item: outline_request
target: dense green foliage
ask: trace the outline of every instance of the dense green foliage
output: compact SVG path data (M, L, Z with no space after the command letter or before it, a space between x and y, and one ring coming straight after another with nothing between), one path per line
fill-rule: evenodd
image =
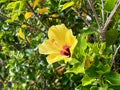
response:
M107 30L103 34L105 34L105 41L101 40L101 34L99 34L100 30L99 24L100 24L102 29L103 28L107 19L114 8L118 0L0 0L0 89L7 90L67 90L120 90L120 51L119 47L120 37L120 11L119 9L114 12L116 12L109 22L111 23L107 26ZM40 54L38 49L38 45L42 43L48 36L47 33L49 28L53 25L57 25L63 23L69 28L72 29L73 34L77 37L78 42L75 48L73 56L71 62L65 63L62 61L52 64L48 64L46 60L46 55ZM95 12L92 11L89 1L93 1L92 4L97 14L98 19L99 23L97 23L97 20L95 16Z

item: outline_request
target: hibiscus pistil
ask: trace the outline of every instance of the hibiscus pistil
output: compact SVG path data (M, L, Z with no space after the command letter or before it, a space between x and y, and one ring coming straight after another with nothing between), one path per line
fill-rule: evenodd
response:
M64 45L62 51L61 49L60 54L68 57L71 57L70 48L70 46L66 45Z

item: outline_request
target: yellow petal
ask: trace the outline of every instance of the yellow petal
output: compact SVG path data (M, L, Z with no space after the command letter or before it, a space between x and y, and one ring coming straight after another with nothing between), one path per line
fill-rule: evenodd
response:
M23 33L21 28L18 33L18 36L23 39L25 39L25 35Z
M39 1L40 0L34 0L33 7L33 9L38 5Z
M64 59L66 57L64 56L63 56L58 53L54 53L47 56L47 62L50 64L57 62Z
M58 14L54 13L56 14L52 14L52 17L58 17Z
M50 40L46 40L40 45L39 46L39 53L44 54L45 54L58 53L59 52L58 48L54 46L52 42Z
M65 26L64 24L60 24L62 25L58 25L50 27L49 32L48 30L48 35L49 39L53 39L58 42L60 48L61 47L65 44L65 39L66 33L68 30Z
M29 19L33 14L32 12L26 12L25 15L25 19Z
M41 8L43 9L39 9L38 13L42 14L43 13L49 13L50 11L46 8Z
M78 41L77 40L75 36L73 36L72 31L73 30L68 30L66 34L65 41L67 45L72 46L70 47L71 55L72 55L74 49Z

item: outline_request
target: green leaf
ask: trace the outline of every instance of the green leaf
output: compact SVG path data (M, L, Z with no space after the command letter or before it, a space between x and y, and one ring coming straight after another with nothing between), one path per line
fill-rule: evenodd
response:
M12 15L11 16L12 20L10 21L14 22L13 21L19 18L17 17L21 14L25 4L26 0L22 0L20 1L12 2L8 4L6 9L8 10L12 10Z
M84 34L80 34L82 35L79 35L77 39L78 39L78 43L75 49L75 54L77 58L81 56L82 55L86 55L84 54L86 47L87 49L87 42L86 35Z
M100 48L98 43L93 43L95 44L91 44L87 45L92 49L92 52L98 54L99 52L99 50Z
M70 68L65 72L67 73L71 73L71 72L76 74L81 73L85 73L84 67L85 61L81 62L83 63L75 63L72 68Z
M79 63L79 61L74 58L72 58L72 61L71 59L69 63L72 65L76 64L74 63Z
M0 40L2 38L3 34L3 32L0 32Z
M119 74L116 72L108 72L110 73L106 73L104 76L104 79L109 83L112 85L120 85L120 74Z
M119 86L117 85L113 85L115 86L110 86L108 90L119 90L120 88L120 84Z
M115 41L116 41L119 34L117 30L110 30L106 32L106 46L109 46L115 43Z
M18 14L16 12L14 15L13 13L12 20L12 21L16 20L18 18Z
M7 1L8 0L0 0L0 3L3 3Z
M86 70L86 75L87 75L92 78L96 78L100 76L99 75L96 71L99 69L96 67L97 65L96 66L92 66Z
M105 10L110 11L114 8L115 5L117 0L105 0L105 5L104 6Z
M55 9L55 7L58 7L58 3L57 0L50 0L52 6L51 7Z
M87 75L85 75L82 80L82 85L85 86L91 84L94 80L95 82L95 78L91 77L90 77ZM93 73L92 72L92 74L93 74Z
M108 89L108 84L104 84L102 87L99 87L99 90L110 90ZM111 89L110 89L111 90Z
M79 85L74 89L77 90L90 90L91 85L90 87L90 85L86 86L82 86L81 84Z
M25 4L26 4L26 0L22 0L20 3L19 9L19 13L21 13L24 8Z
M100 69L96 71L98 73L102 75L103 74L109 72L111 68L110 69L110 65L106 64L106 65L101 64L96 68Z
M92 90L98 90L98 86L93 86L89 89Z
M74 5L74 2L72 1L70 2L68 2L64 4L61 10L62 11Z
M6 8L8 10L13 10L14 6L15 6L16 2L12 2L8 4Z

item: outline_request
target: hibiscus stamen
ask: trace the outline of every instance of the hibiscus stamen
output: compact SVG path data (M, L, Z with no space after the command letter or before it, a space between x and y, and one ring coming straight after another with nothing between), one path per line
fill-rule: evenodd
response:
M70 48L70 46L66 45L64 45L62 51L61 49L60 54L67 56L67 57L71 57Z

